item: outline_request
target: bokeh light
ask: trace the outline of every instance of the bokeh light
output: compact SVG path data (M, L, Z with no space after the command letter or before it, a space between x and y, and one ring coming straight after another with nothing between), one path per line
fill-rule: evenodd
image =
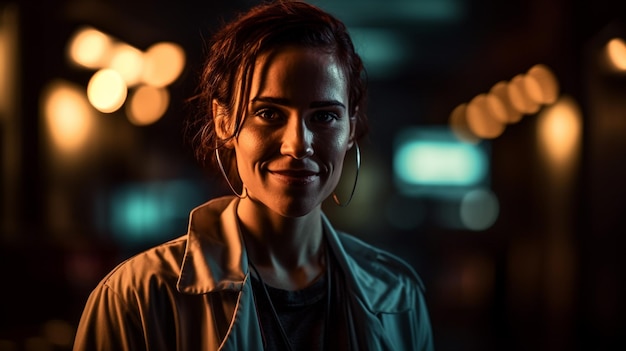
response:
M137 88L132 94L127 105L126 111L128 119L135 125L142 126L151 124L159 120L167 110L169 103L169 94L167 89L144 85Z
M478 94L464 107L458 106L450 117L450 124L453 129L459 135L459 139L464 138L463 132L464 124L475 135L482 139L490 139L500 136L508 124L516 123L520 121L524 115L537 113L542 106L554 103L559 95L559 82L550 68L543 64L536 64L525 73L518 74L509 81L499 81L486 93Z
M469 143L474 144L480 142L481 139L476 136L469 128L466 117L467 107L467 103L463 103L455 107L451 113L449 117L449 126L451 130L454 134L458 140Z
M127 94L127 87L123 79L117 71L110 69L101 69L93 75L88 84L87 91L87 95L90 103L98 110L105 113L111 113L116 111L124 104Z
M113 40L110 36L92 27L83 27L77 31L70 39L68 49L68 55L71 61L86 68L97 69L105 66L108 61L108 56L111 51Z
M18 60L17 55L17 25L17 21L8 11L4 12L0 6L0 95L0 115L9 109L14 102L14 97L15 93L12 87L16 78L16 64Z
M155 181L136 183L131 183L118 187L109 194L104 194L103 203L106 208L102 222L103 230L112 230L115 240L121 244L131 246L143 242L157 242L165 239L180 226L184 226L188 219L186 212L189 208L193 208L205 201L204 195L202 191L204 185L188 180L176 179L178 180Z
M64 152L74 152L79 150L84 145L93 129L94 119L93 113L83 89L80 87L67 82L60 81L56 81L47 86L42 95L42 109L47 127L53 143L58 149Z
M522 113L515 108L512 103L508 90L508 82L504 81L498 81L490 90L490 94L498 98L500 101L504 110L504 114L505 118L500 122L507 123L515 123L519 122L522 118ZM503 116L498 114L494 116L497 118Z
M143 68L143 53L139 50L130 45L123 43L117 43L113 48L108 68L112 69L119 73L129 87L136 85L140 81Z
M493 115L498 114L503 115L504 108L500 102L498 105L498 101L493 95L490 102L488 101L487 94L479 94L470 101L467 107L466 116L468 125L473 134L481 138L490 139L497 137L502 134L506 126L496 117Z
M542 64L538 64L531 67L527 72L525 81L525 87L530 98L538 104L551 104L555 102L559 95L559 84L556 77L550 68Z
M356 49L362 59L370 77L388 77L401 72L407 57L410 57L410 51L413 44L404 37L403 33L386 29L381 27L353 27L348 28Z
M105 113L111 113L117 111L125 104L128 94L132 92L131 103L126 106L126 111L129 121L135 125L142 126L152 124L161 118L167 110L169 103L169 92L164 89L175 81L183 72L186 62L185 52L180 45L172 42L159 42L151 46L144 52L129 44L115 38L94 28L86 26L78 29L70 39L67 48L68 58L74 63L82 67L96 70L89 82L87 88L87 96L90 103L99 111Z
M532 86L534 83L527 84L526 80L527 78L525 74L518 74L511 80L507 86L508 88L508 93L513 107L520 112L524 114L533 114L537 112L540 108L540 104L532 100L529 95L527 86L530 85Z
M612 38L607 44L606 49L609 61L615 68L619 70L626 71L626 43L623 39L619 38Z
M485 94L485 105L490 116L500 123L500 124L504 124L507 118L507 112L506 107L501 99L496 95L490 92L490 93Z
M487 189L477 189L468 192L461 200L460 211L460 217L463 224L467 229L478 231L487 229L493 225L498 217L499 213L499 203L495 194L491 191Z
M185 65L185 52L179 45L169 42L162 42L153 45L147 49L144 55L145 64L142 76L143 82L149 85L159 87L163 87L172 83L179 77L183 70Z
M6 81L6 78L9 71L7 62L8 60L8 45L6 37L1 27L0 28L0 77L4 77L0 82L0 112L4 111L8 103L7 99L5 98L6 94L9 90L9 82Z
M523 84L523 89L526 93L526 97L537 105L537 111L540 104L542 104L544 99L543 95L542 88L537 78L528 74L524 74L522 79L521 84Z
M476 184L482 181L486 174L488 160L482 149L474 145L460 142L448 141L441 141L416 138L413 140L407 139L398 146L394 156L394 172L399 179L408 185L437 186L466 186Z
M547 156L552 164L556 166L563 166L568 163L574 156L580 146L580 142L582 131L582 114L580 108L574 99L567 96L562 97L554 104L545 109L538 117L538 141L543 154Z

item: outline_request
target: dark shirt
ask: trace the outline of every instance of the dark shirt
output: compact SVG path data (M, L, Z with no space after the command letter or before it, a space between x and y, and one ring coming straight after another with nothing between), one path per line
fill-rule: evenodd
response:
M341 298L343 289L341 280L337 279L338 273L332 272L331 295L330 307L327 297L327 273L322 276L309 286L301 290L291 291L276 288L266 285L267 290L270 297L293 350L348 350L348 326L346 321L345 304L340 303L345 300ZM273 312L263 290L262 283L254 276L252 282L266 350L289 350L284 342ZM328 323L329 329L325 331L325 324Z

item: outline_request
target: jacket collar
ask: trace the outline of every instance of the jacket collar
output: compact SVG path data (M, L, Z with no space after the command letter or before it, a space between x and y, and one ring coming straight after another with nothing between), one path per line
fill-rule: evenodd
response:
M236 212L239 198L228 196L212 200L196 208L191 212L188 233L188 240L177 287L180 292L191 294L202 294L215 291L228 290L241 291L246 277L249 273L247 257L240 232ZM411 276L415 276L413 271L407 271L405 275L392 274L385 266L397 263L396 259L387 254L346 235L341 235L335 230L326 216L322 214L323 229L330 248L347 280L348 287L364 305L366 309L373 313L384 312L392 313L405 311L413 307L414 299L406 294L406 285L413 283ZM405 265L396 265L399 270L408 269Z
M239 199L229 196L212 200L196 208L191 212L187 237L187 244L179 278L177 288L180 292L192 294L202 294L213 291L228 290L241 291L248 269L248 264L238 226L236 212Z

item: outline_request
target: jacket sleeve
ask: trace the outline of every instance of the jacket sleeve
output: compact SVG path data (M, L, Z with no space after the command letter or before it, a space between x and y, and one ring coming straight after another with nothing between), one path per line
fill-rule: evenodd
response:
M144 340L141 319L138 313L129 308L128 304L118 294L105 284L100 284L91 294L87 302L80 320L73 347L73 351L132 351L146 349Z

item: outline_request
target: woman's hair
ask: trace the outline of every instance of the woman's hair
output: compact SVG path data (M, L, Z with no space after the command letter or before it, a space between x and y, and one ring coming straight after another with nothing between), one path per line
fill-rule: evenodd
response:
M195 103L195 115L188 126L196 158L204 165L209 164L215 166L214 148L222 146L225 140L219 139L216 132L212 104L215 99L224 109L228 118L223 125L234 127L231 138L236 137L245 117L249 98L251 82L256 61L259 55L283 47L293 45L308 48L317 48L335 56L347 79L350 115L356 118L355 138L359 139L367 133L367 122L365 112L366 84L363 62L355 51L352 41L344 24L336 18L316 7L303 2L282 0L258 5L226 25L213 36L199 82L197 94L190 100ZM235 171L234 152L231 148L220 148L220 155L227 172L232 175ZM238 177L228 177L234 181L239 181Z

